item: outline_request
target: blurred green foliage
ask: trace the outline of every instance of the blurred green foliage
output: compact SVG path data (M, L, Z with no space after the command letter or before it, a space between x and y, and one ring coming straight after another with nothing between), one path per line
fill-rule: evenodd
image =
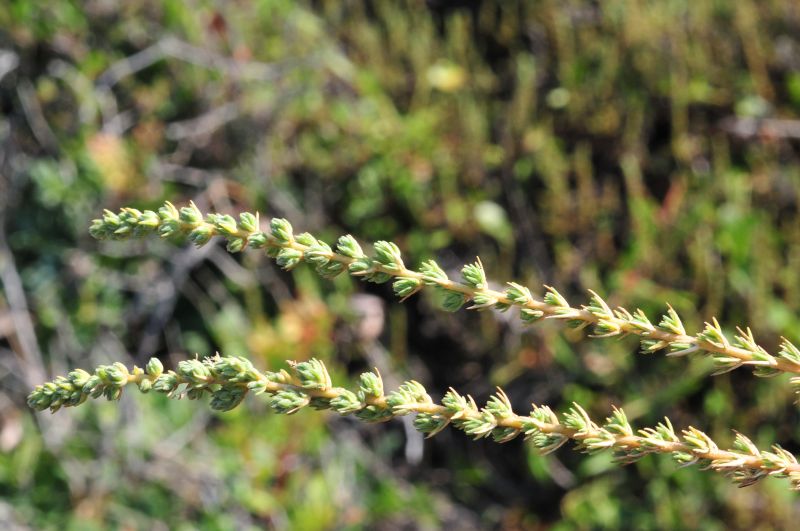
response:
M127 1L9 0L0 5L0 270L0 522L37 528L394 528L441 527L789 528L799 516L795 497L777 480L738 491L723 479L652 457L626 468L568 451L540 459L518 441L500 447L445 433L421 445L399 424L366 427L316 414L277 419L257 399L230 413L212 416L204 407L147 396L41 417L26 411L23 398L37 377L116 360L141 363L155 353L168 364L196 353L246 354L259 366L315 356L351 372L377 365L385 375L417 378L443 393L450 384L483 398L501 384L520 411L531 401L561 408L577 399L600 417L619 404L637 424L651 424L667 413L681 426L697 425L722 442L732 440L731 427L750 435L760 447L777 442L799 452L798 414L783 377L758 381L746 370L708 379L709 365L698 359L642 358L632 342L579 342L556 326L526 331L494 314L438 313L425 298L395 306L386 287L357 285L345 277L326 284L302 269L288 276L252 252L234 260L220 248L177 250L161 243L97 244L87 236L88 221L105 208L187 201L220 211L261 210L329 238L349 231L363 240L391 238L419 261L432 255L454 268L480 254L490 279L553 284L573 302L593 288L614 302L658 314L669 300L694 331L714 314L728 328L747 323L765 347L777 346L780 335L800 341L800 182L798 116L800 109L800 14L791 0L452 2Z

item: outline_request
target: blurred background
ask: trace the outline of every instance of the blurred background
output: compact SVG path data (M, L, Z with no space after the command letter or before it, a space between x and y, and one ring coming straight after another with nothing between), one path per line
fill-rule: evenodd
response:
M747 323L764 346L774 350L782 335L800 342L800 6L790 0L613 0L337 2L170 0L7 0L0 5L0 527L48 529L434 529L439 527L525 529L651 528L788 529L800 519L798 499L780 479L739 490L717 474L678 468L664 455L621 468L606 454L588 457L567 448L543 459L522 442L473 441L451 429L426 442L405 422L371 425L308 410L287 418L270 414L264 400L252 398L231 413L215 414L202 404L131 392L117 404L99 402L55 414L32 414L23 401L32 386L72 368L119 361L142 364L154 354L168 366L195 354L247 355L259 368L281 368L284 359L323 358L342 384L369 367L378 367L391 387L413 376L438 399L450 385L483 401L500 384L521 413L533 402L563 411L577 400L599 421L620 405L637 426L653 425L668 414L678 427L697 426L728 445L736 428L765 448L775 442L800 453L799 414L785 376L763 381L744 368L712 379L709 359L639 355L636 340L584 340L555 323L524 329L511 314L443 313L426 294L397 304L388 285L364 285L344 276L329 283L303 266L287 275L257 251L230 256L219 242L201 249L173 247L157 239L115 244L91 240L86 227L106 207L156 208L165 200L228 213L252 210L283 218L330 241L349 232L364 242L393 238L414 264L434 256L452 273L479 254L493 280L554 285L576 306L595 288L613 305L642 308L655 320L671 302L694 333L714 315L728 331Z

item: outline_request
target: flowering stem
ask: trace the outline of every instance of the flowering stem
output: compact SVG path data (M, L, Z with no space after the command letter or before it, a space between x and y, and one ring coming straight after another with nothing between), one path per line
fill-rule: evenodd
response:
M348 235L340 238L335 249L308 233L296 234L285 219L272 218L268 232L260 231L259 214L241 213L239 223L231 215L204 214L193 204L179 209L168 202L157 212L123 208L118 215L106 210L103 218L94 220L89 231L95 238L121 240L157 232L164 238L185 237L200 247L216 236L227 238L229 251L238 252L248 247L263 249L285 269L290 270L302 262L310 263L324 277L331 278L346 270L353 275L378 284L392 280L395 293L404 300L426 287L432 287L443 293L443 307L453 312L471 300L469 309L506 311L513 306L519 307L522 321L530 324L543 319L565 320L571 326L578 328L592 327L592 337L639 336L644 354L666 349L668 357L703 352L711 354L719 374L746 365L751 366L757 376L772 376L782 373L800 374L800 349L784 338L778 353L771 354L757 344L750 329L739 329L731 341L714 318L696 335L687 334L680 318L671 306L656 325L639 309L633 312L621 307L614 310L593 290L589 304L574 308L554 287L546 286L546 294L540 299L535 298L527 287L511 282L503 292L489 288L480 259L463 267L460 282L452 280L434 260L424 261L418 271L407 268L396 244L384 241L374 243L375 256L367 256L353 237ZM800 393L800 376L790 381Z
M381 422L401 415L415 414L414 427L431 437L451 424L476 439L490 437L501 444L523 434L542 454L553 452L572 439L580 450L589 454L611 449L619 463L628 464L654 453L670 454L681 465L696 464L725 474L743 487L769 476L787 477L793 489L800 490L800 466L795 456L776 445L769 451L761 451L745 436L737 433L732 450L721 449L706 433L691 427L677 434L668 418L655 427L634 431L623 411L615 408L603 425L596 424L577 402L565 414L557 415L548 407L533 405L529 415L516 415L505 392L500 388L481 409L473 399L450 389L439 403L434 402L420 382L407 381L389 395L384 394L383 381L377 371L361 374L357 391L333 386L326 366L320 361L289 362L289 370L261 373L246 358L217 356L181 361L175 371L164 372L161 362L152 357L145 369L135 367L130 371L121 362L99 367L92 374L80 369L36 387L28 398L28 405L37 410L49 409L54 412L61 408L80 405L88 398L104 396L110 400L118 399L126 386L135 385L143 392L155 391L176 398L198 399L210 394L212 409L227 411L239 405L249 392L270 396L270 407L277 413L292 414L304 408L331 409L342 415L351 415L366 422Z

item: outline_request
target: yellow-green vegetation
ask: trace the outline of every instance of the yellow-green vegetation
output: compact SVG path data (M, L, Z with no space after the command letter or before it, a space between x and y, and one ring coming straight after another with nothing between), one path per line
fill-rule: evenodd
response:
M25 402L32 388L75 367L144 366L152 355L177 372L181 362L200 354L244 355L262 371L319 358L342 388L357 390L359 374L377 366L389 392L414 378L439 402L449 386L485 405L500 386L519 415L547 403L560 420L578 403L599 428L618 406L632 426L647 427L671 418L677 436L694 425L721 447L737 451L737 429L762 452L778 441L789 454L800 455L800 416L789 370L764 379L774 366L791 367L791 345L800 345L800 163L797 122L800 109L799 22L795 1L644 0L507 2L341 2L133 0L124 2L8 0L0 3L0 527L177 529L484 528L792 528L800 517L795 495L784 480L764 480L742 490L718 474L676 466L667 455L651 455L622 468L608 451L585 455L564 449L544 457L521 436L501 445L446 429L424 442L408 416L377 425L321 411L272 416L268 400L247 400L224 414L155 392L35 416ZM544 302L552 285L571 309L593 322L579 332L555 317L527 326L518 303L507 311L442 313L444 290L431 285L397 305L393 284L357 283L344 272L329 281L305 265L288 274L258 252L226 253L216 237L200 250L151 240L101 243L86 234L87 220L106 208L118 215L122 206L157 212L166 200L216 213L265 212L335 247L340 235L354 234L370 260L378 257L370 242L394 242L413 277L432 256L451 282L466 285L460 270L479 256L490 291ZM681 359L668 358L670 344L645 357L633 322L643 316L659 331L669 302L689 340L711 340ZM418 287L412 278L396 286L402 297ZM617 330L615 339L582 339Z

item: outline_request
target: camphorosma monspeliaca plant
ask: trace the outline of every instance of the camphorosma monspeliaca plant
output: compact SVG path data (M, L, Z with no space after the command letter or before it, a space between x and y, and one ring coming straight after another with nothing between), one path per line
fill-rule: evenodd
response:
M621 410L615 409L604 425L595 424L578 403L560 417L546 406L535 406L528 417L516 415L502 389L480 410L472 399L452 390L436 405L418 382L407 382L386 397L379 374L362 374L358 393L332 386L325 366L317 360L291 364L292 372L260 373L245 358L217 357L180 362L177 372L164 372L158 359L151 360L146 371L135 367L131 373L120 363L98 367L93 375L79 369L36 388L29 396L30 407L40 410L79 405L89 396L118 399L124 386L134 382L143 393L152 390L193 400L210 393L212 408L223 411L234 408L249 391L271 395L271 407L279 413L293 413L306 406L351 414L364 421L383 421L398 415L416 413L415 427L431 436L450 424L477 438L489 436L502 443L524 433L543 454L555 450L572 438L584 452L612 449L620 462L630 463L650 453L670 453L680 464L697 464L726 474L743 487L769 475L789 478L793 489L800 489L800 466L794 456L776 445L769 451L761 451L746 437L737 433L733 450L723 450L703 432L691 427L678 434L667 419L656 427L634 431ZM434 260L425 260L417 271L406 268L396 243L377 241L370 257L352 236L341 236L334 248L308 233L295 234L288 220L272 218L268 231L262 231L258 214L241 213L238 221L228 214L203 214L193 203L180 209L167 202L158 212L124 208L117 214L107 211L89 227L94 238L122 240L156 233L167 239L187 239L202 247L216 235L226 238L228 251L239 252L248 247L263 250L287 271L306 261L327 279L346 271L373 283L393 282L393 290L402 300L427 287L441 291L444 310L455 311L471 301L470 309L504 311L517 305L521 319L528 324L544 319L566 320L573 327L592 327L593 337L640 335L643 352L650 353L664 349L673 357L703 351L714 357L719 373L750 364L758 376L772 376L781 372L800 373L800 350L785 339L778 354L772 355L757 345L749 329L729 340L715 320L696 335L687 334L677 313L670 307L656 326L640 310L612 309L593 291L588 305L573 308L555 288L547 287L543 299L535 299L528 288L511 282L503 292L490 289L480 260L462 267L461 281L453 281ZM800 376L791 380L793 386L800 388Z
M118 399L127 385L135 385L143 393L153 391L177 398L199 399L209 394L213 410L227 411L239 405L248 393L268 395L270 407L277 413L292 414L304 408L330 409L341 415L349 415L366 422L382 422L401 415L415 414L414 427L431 437L450 425L477 439L489 436L501 444L522 435L544 454L552 452L572 439L583 453L612 451L617 461L624 464L632 463L649 454L670 454L680 465L693 465L723 473L743 487L769 476L788 478L792 489L800 490L800 467L795 456L776 445L768 451L760 450L746 436L737 433L732 450L721 449L706 433L692 427L677 433L668 418L656 426L635 431L622 409L614 409L603 425L595 423L578 403L560 417L548 407L534 405L527 416L516 414L506 394L500 388L481 409L470 396L463 396L451 388L437 404L419 382L407 381L390 394L385 394L382 379L377 371L360 374L358 390L335 387L324 364L316 359L300 362L289 362L289 370L261 373L246 358L218 356L180 361L176 371L165 372L160 361L153 357L143 369L135 367L131 370L121 363L99 366L92 374L80 369L36 387L27 399L30 407L39 410L77 406L92 398L103 396L110 400Z

